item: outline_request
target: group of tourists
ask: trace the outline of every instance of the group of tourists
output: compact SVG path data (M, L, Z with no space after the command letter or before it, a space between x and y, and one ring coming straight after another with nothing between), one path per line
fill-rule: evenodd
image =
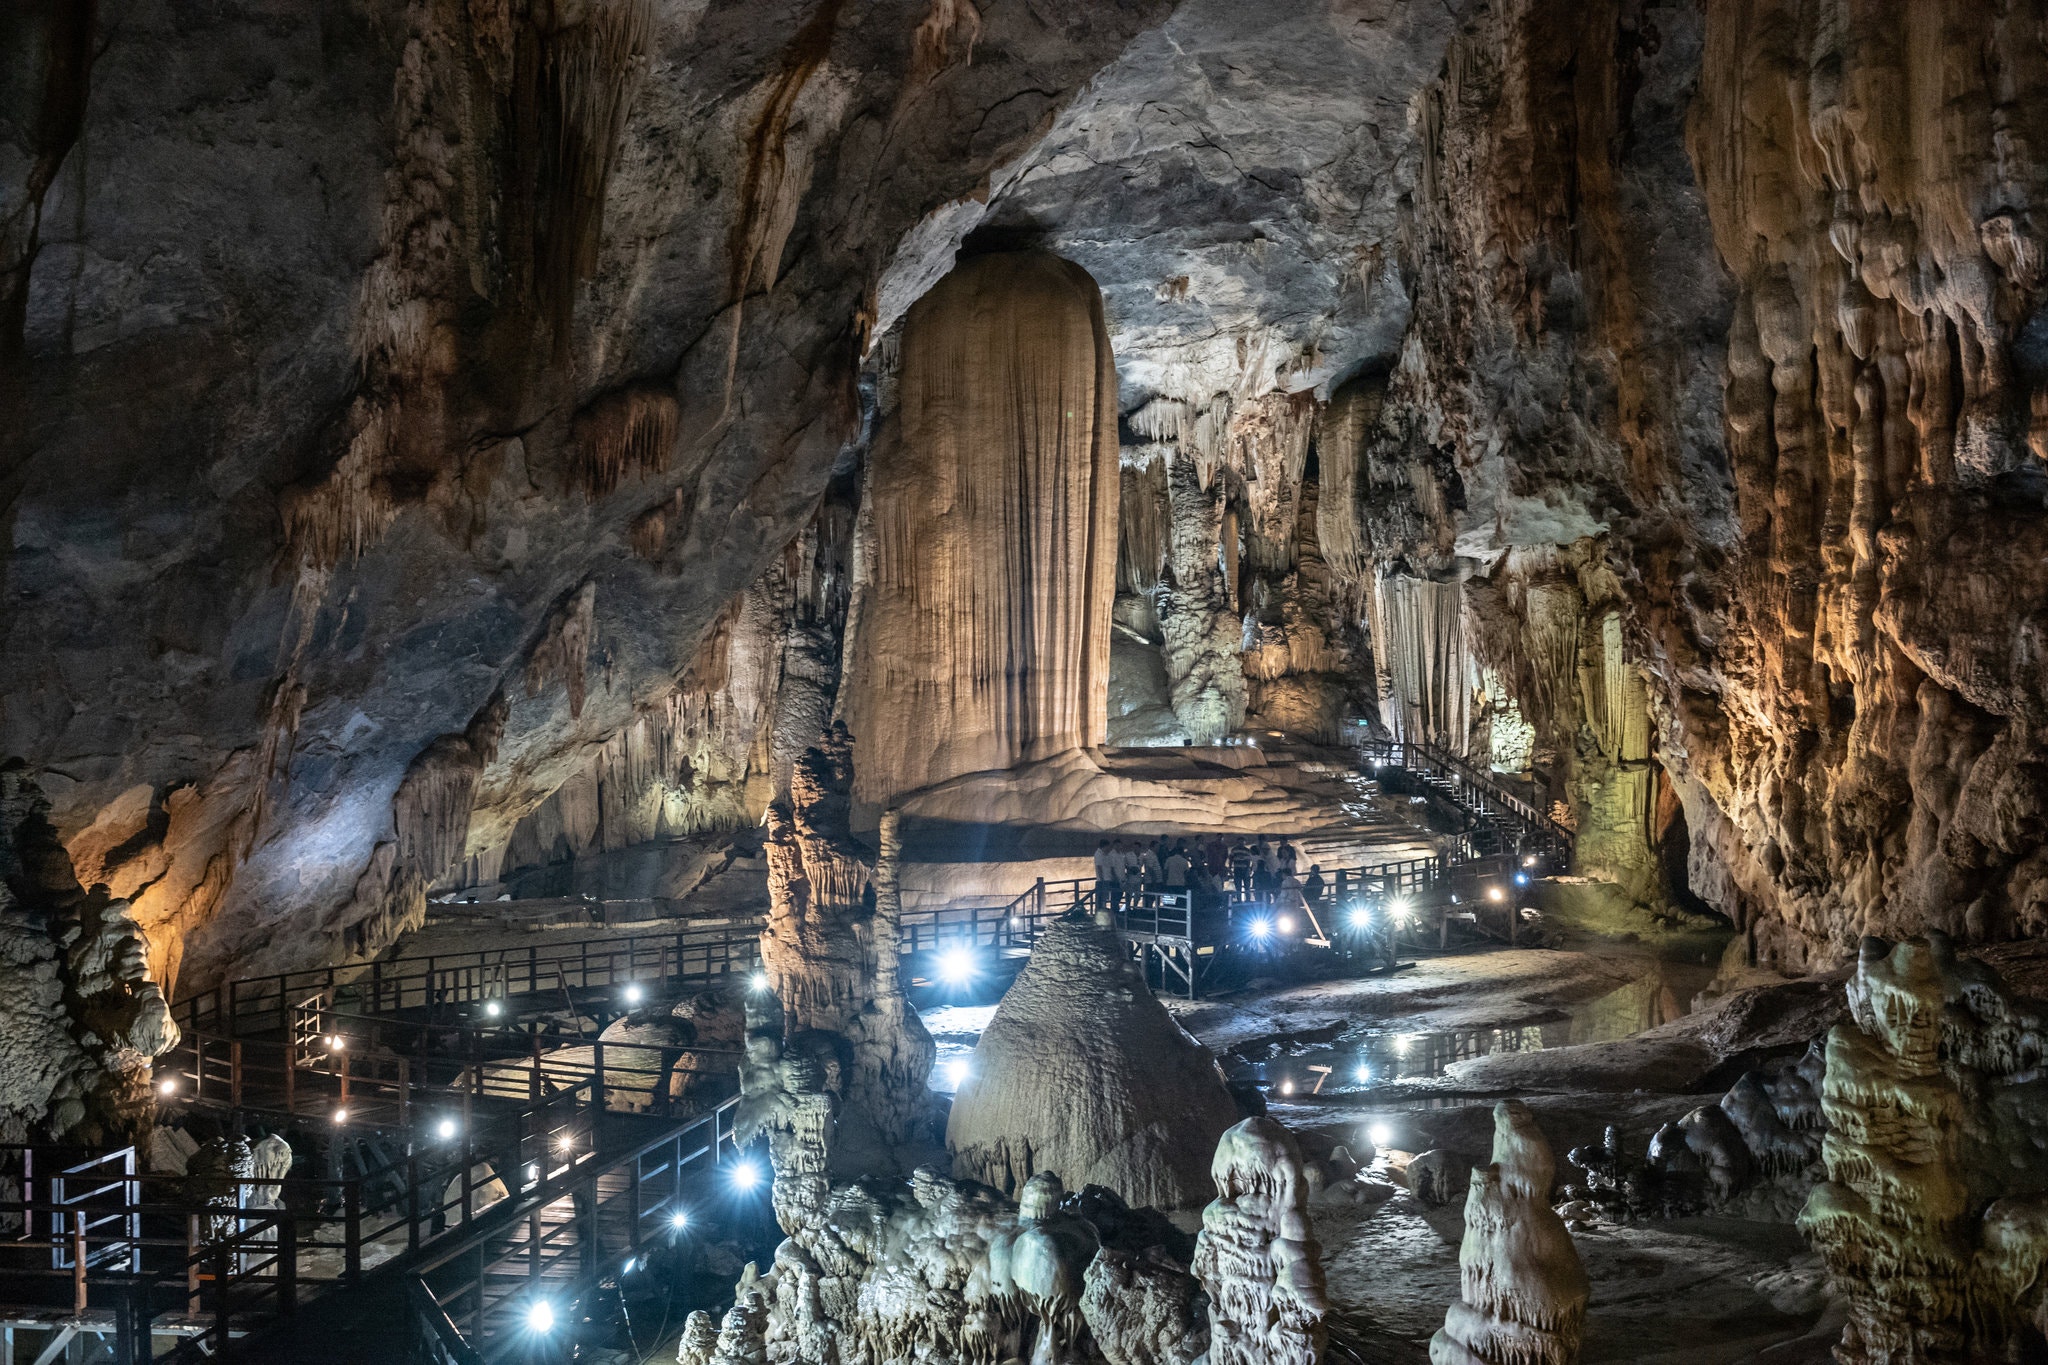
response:
M1144 893L1193 891L1205 899L1272 905L1298 900L1314 907L1331 893L1319 866L1310 866L1305 879L1300 875L1300 851L1287 839L1230 840L1215 834L1191 838L1102 839L1093 853L1098 905L1125 905Z

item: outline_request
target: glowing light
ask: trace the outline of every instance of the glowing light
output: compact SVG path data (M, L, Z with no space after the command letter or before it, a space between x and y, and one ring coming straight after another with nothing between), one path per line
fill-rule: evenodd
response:
M1370 926L1372 918L1370 910L1366 907L1360 906L1353 909L1350 913L1350 922L1353 927L1363 929Z
M330 1051L335 1051L337 1052L345 1050L346 1040L341 1036L337 1035L331 1037L327 1040Z
M679 1209L671 1215L670 1224L673 1229L680 1230L687 1228L689 1220L687 1212Z
M558 1151L567 1152L573 1149L575 1142L573 1135L565 1133L558 1137L556 1144Z
M441 1139L451 1139L457 1134L457 1124L453 1119L443 1118L437 1126L437 1133Z
M1371 1075L1369 1066L1362 1065L1357 1068L1356 1075L1357 1081L1362 1084L1370 1083Z
M1498 886L1488 887L1487 893L1487 897L1490 901L1499 902L1505 900L1506 894L1504 890Z
M537 1164L530 1164L526 1169L526 1179L530 1182L537 1181L539 1176L539 1168Z
M1271 922L1261 916L1250 921L1247 927L1248 935L1255 939L1264 939L1272 932Z
M625 1002L630 1006L636 1006L641 1003L644 994L642 988L636 984L626 986L624 993Z
M159 1083L159 1090L161 1094L166 1095L174 1094L177 1088L177 1083L175 1079L166 1079Z
M1530 881L1529 876L1525 873L1516 873L1514 879L1516 884L1524 886L1528 885Z
M957 986L971 981L977 972L978 966L974 955L970 949L956 946L945 951L940 957L937 968L939 977L945 984Z
M1291 933L1294 928L1294 922L1292 917L1288 915L1282 915L1277 918L1277 927L1280 933L1284 934Z
M755 971L750 978L750 988L755 991L766 991L769 987L769 979L766 973L762 971Z
M497 1017L501 1011L500 1003L495 1000L487 1002L485 1006L485 1012L488 1017Z
M1532 854L1524 857L1521 864L1526 868L1532 868L1536 866L1538 862L1537 855Z
M1413 1040L1408 1036L1402 1034L1394 1039L1394 1049L1397 1055L1405 1057L1408 1053Z
M1392 1131L1386 1124L1374 1124L1368 1130L1367 1136L1375 1148L1384 1148L1392 1141Z
M948 1081L956 1088L965 1082L971 1073L970 1063L965 1058L955 1058L948 1061L945 1068Z
M343 1124L348 1120L349 1112L346 1108L338 1108L333 1112L332 1121L336 1124Z
M540 1334L550 1333L555 1326L556 1316L552 1305L545 1300L538 1300L529 1306L526 1315L526 1324L531 1331Z
M757 1166L752 1161L741 1161L732 1168L730 1179L735 1189L743 1193L753 1190L759 1182L760 1174Z
M1291 1095L1294 1089L1293 1081L1291 1079L1282 1081L1280 1090L1283 1095Z
M637 1264L637 1258L629 1258L623 1263L621 1273L624 1274L630 1274L635 1268Z

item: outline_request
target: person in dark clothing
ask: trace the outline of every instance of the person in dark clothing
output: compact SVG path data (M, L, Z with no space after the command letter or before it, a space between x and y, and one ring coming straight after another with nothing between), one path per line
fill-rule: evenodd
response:
M1283 839L1277 851L1277 871L1282 878L1294 876L1297 870L1299 853L1289 841Z
M1262 860L1253 876L1252 883L1252 897L1260 903L1270 903L1276 895L1281 885L1280 878L1269 861Z
M1303 887L1304 897L1310 909L1320 912L1325 895L1326 887L1319 865L1312 865Z
M1251 848L1241 841L1232 845L1228 857L1231 881L1238 899L1243 900L1250 898L1254 859Z

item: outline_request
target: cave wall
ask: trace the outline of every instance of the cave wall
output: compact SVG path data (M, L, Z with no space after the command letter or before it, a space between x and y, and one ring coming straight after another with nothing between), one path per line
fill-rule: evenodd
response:
M1972 940L2048 930L2048 775L2038 731L2045 712L2038 639L2048 586L2041 458L2048 453L2048 406L2038 349L2044 237L2030 210L2048 187L2038 149L2048 137L2048 64L2042 7L1808 3L1719 5L1711 12L1690 141L1720 253L1738 284L1728 345L1725 417L1740 514L1741 561L1726 583L1728 619L1719 650L1724 731L1694 764L1724 822L1717 845L1738 894L1769 910L1760 949L1796 963L1808 943L1840 950L1861 933L1901 936L1932 925Z
M2043 329L2041 323L2042 7L1833 0L1517 0L1443 7L893 3L487 5L470 0L187 6L144 0L120 10L24 3L0 15L0 480L6 507L0 754L24 760L82 884L130 906L154 976L175 993L224 973L372 952L417 918L428 891L520 862L754 822L833 708L859 719L833 663L862 552L849 525L864 460L885 487L916 357L895 360L905 318L977 226L1078 263L1102 291L1087 461L1131 512L1070 562L1089 583L1078 656L1100 665L1112 616L1156 669L1128 701L1154 737L1213 737L1242 724L1320 734L1359 714L1521 772L1579 828L1583 858L1646 896L1663 829L1687 830L1691 888L1744 927L1755 959L1793 969L1840 959L1859 934L1944 926L1966 939L2048 931L2041 705ZM877 761L877 791L1103 734L1093 678L983 753Z
M466 857L509 840L518 822L672 696L716 623L809 518L862 419L854 372L862 351L949 262L988 189L1084 82L1167 10L1165 3L976 8L917 0L851 9L832 0L734 7L624 0L578 8L414 0L192 8L145 0L79 36L64 25L91 8L30 5L7 14L6 372L0 433L9 513L0 747L42 777L55 829L75 847L111 851L90 873L130 902L167 988L376 948L418 913L421 896Z

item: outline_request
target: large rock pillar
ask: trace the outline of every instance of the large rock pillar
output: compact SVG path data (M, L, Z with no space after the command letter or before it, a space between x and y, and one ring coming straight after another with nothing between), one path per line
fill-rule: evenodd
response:
M1104 742L1119 491L1116 376L1097 287L1082 268L1045 253L990 254L964 261L908 312L903 338L898 412L878 442L868 495L873 535L852 655L846 718L856 740L856 797L869 808L961 774L993 770Z

